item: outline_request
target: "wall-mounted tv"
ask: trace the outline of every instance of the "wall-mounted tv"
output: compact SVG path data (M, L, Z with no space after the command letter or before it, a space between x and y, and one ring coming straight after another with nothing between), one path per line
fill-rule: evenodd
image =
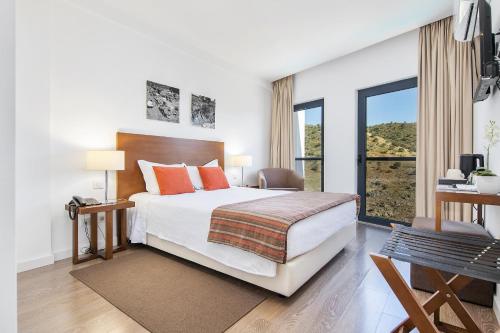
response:
M476 36L479 38L480 50L476 50L480 52L480 72L481 76L479 81L473 98L475 102L481 101L487 99L499 78L500 66L500 62L497 56L496 34L492 31L491 14L491 5L485 0L461 0L456 3L454 19L455 24L454 31L455 38L459 41L472 41Z

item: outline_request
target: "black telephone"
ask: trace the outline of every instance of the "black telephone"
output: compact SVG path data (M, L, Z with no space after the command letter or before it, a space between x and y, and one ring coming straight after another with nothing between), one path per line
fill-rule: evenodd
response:
M69 207L68 211L70 219L72 219L73 220L76 216L77 208L80 207L87 206L100 205L101 203L95 199L93 198L83 198L79 196L73 196L71 201L68 203Z

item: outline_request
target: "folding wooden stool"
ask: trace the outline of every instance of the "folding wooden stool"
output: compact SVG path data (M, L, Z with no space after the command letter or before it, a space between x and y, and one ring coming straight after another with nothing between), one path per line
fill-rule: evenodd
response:
M421 333L434 332L468 332L475 333L481 331L456 295L463 288L474 278L478 278L496 283L500 283L500 241L481 237L445 234L433 231L421 230L395 225L391 237L387 240L379 254L369 254L410 317L398 325L392 332L408 332L417 327ZM412 290L404 280L391 259L417 264L425 267L427 275L437 290L425 303L420 304ZM449 305L461 321L465 329L445 323L440 321L440 309L445 303ZM456 274L448 281L444 280L439 270ZM428 318L432 313L434 321Z

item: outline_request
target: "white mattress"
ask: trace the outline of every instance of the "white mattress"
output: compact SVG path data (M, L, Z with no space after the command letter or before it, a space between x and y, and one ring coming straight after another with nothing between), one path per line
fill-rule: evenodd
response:
M170 196L153 195L148 193L141 193L135 194L129 198L136 203L136 207L130 210L129 219L129 238L134 243L142 243L147 244L147 233L157 237L183 246L204 255L225 265L248 273L271 277L276 275L277 263L261 257L255 254L222 244L209 243L207 240L212 210L219 206L239 202L289 193L285 191L273 191L239 187L232 187L228 189L211 191L198 191L192 193ZM343 227L355 222L356 205L354 200L325 211L298 222L291 226L288 233L287 258L291 259L312 250Z

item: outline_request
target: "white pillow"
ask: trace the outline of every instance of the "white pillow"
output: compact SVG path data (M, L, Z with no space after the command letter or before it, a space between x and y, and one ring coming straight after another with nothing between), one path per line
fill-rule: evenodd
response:
M159 195L160 191L156 176L153 169L153 166L168 167L185 167L185 163L177 164L172 164L168 165L141 160L137 160L138 164L141 170L146 186L146 190L150 193Z
M215 159L203 165L205 167L215 167L219 166L218 161L218 159Z
M203 183L199 173L198 168L197 166L187 166L188 173L191 181L195 189L195 190L199 190L203 189ZM218 165L218 161L219 160L215 159L203 165L205 167L217 167Z

